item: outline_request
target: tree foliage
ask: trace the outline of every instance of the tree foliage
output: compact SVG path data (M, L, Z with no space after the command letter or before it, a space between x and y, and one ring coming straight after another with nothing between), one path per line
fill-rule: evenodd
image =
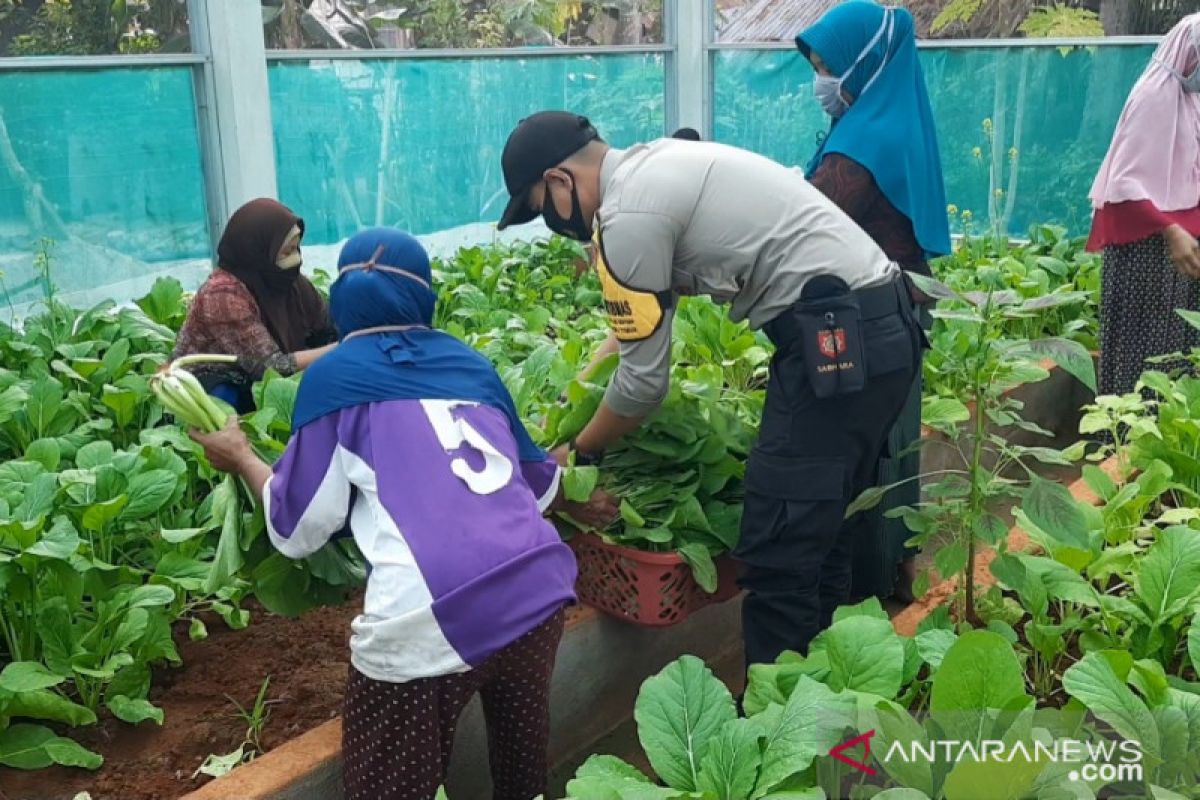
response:
M532 45L633 43L661 39L661 0L489 0L485 2L456 0L411 0L377 4L364 15L373 29L382 30L392 27L412 31L412 45L420 47L467 48Z
M970 22L979 11L983 4L983 0L951 0L936 16L931 26L931 33L937 33L956 22L965 24Z
M0 42L7 41L6 55L86 55L120 53L140 53L187 49L187 8L184 0L0 0Z
M1162 35L1186 15L1200 11L1200 0L904 0L904 4L921 20L928 20L928 34L935 36L981 38L1025 36L1032 38L1073 38L1137 34Z
M1051 7L1034 9L1020 26L1020 32L1031 38L1074 38L1101 37L1105 34L1097 13L1088 10L1057 4Z
M516 46L554 46L564 44L631 44L661 40L663 0L272 0L263 5L264 32L268 48L470 48ZM187 0L0 0L0 55L84 55L187 50L188 44Z

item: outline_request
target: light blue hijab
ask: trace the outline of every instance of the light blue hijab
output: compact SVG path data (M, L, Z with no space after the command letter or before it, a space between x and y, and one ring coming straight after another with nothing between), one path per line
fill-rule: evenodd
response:
M806 170L811 174L827 154L838 153L853 160L868 170L887 199L912 222L916 238L928 258L951 252L946 198L936 131L918 55L912 16L903 8L887 8L860 0L852 0L831 8L818 22L795 37L797 46L806 59L815 51L835 76L845 76L842 86L852 102L841 118L836 120Z

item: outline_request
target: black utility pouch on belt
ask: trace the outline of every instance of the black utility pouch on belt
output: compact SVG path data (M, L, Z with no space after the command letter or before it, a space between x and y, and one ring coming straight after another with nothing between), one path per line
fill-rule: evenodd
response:
M792 309L809 379L815 396L821 399L857 393L864 388L866 381L862 320L858 299L845 282L832 276L820 276L809 281Z

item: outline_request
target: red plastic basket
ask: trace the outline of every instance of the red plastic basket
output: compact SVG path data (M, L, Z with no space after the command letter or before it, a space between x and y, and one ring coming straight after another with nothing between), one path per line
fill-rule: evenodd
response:
M695 582L690 567L675 553L651 553L606 543L594 534L576 534L569 542L577 557L578 565L577 594L581 602L621 620L648 627L663 627L677 624L704 607L731 599L738 594L735 563L727 554L717 558L718 584L716 593L708 594Z

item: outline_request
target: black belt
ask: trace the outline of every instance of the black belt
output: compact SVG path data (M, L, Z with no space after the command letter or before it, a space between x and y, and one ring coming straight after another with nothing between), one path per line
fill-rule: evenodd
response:
M912 301L906 277L900 274L892 281L881 286L857 290L853 292L859 303L861 316L864 321L886 317L896 313L907 315L912 310Z
M858 303L862 320L866 321L884 318L897 313L907 320L913 319L913 302L907 278L901 274L881 286L859 289L852 292ZM763 327L764 331L776 346L795 340L799 334L797 325L788 307Z

